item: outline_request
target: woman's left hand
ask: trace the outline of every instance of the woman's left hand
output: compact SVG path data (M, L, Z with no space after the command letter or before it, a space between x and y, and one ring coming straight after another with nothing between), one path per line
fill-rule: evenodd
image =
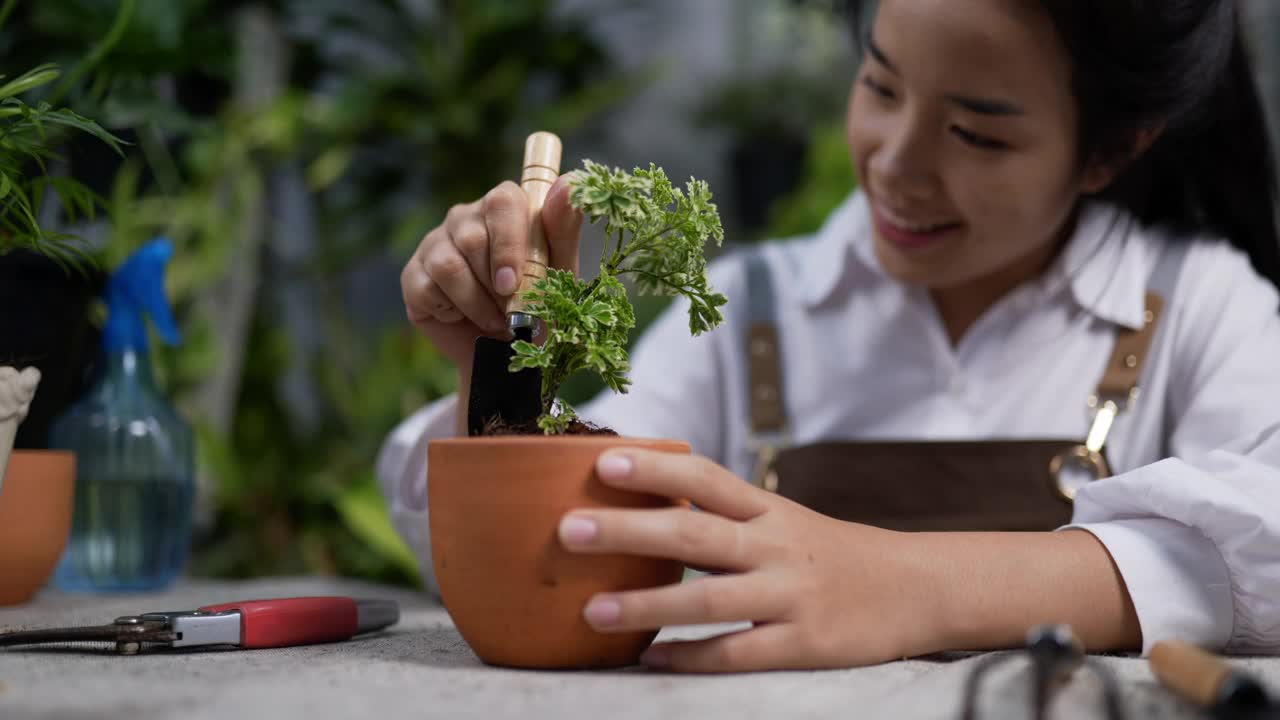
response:
M699 507L652 510L598 509L572 511L563 518L558 535L567 549L584 553L616 553L676 559L694 567L720 569L723 573L659 588L597 595L588 603L583 616L600 632L655 630L665 626L749 621L753 627L703 640L669 642L652 646L640 660L648 665L677 671L708 672L837 667L872 664L937 651L937 631L927 558L913 548L909 535L835 520L751 485L706 458L640 450L616 450L603 454L596 465L600 481L617 488L687 500Z

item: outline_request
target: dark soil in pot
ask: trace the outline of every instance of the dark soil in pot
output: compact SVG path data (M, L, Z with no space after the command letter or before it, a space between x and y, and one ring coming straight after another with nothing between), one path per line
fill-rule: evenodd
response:
M485 426L481 435L487 437L522 435L544 435L543 431L534 420L523 424L510 424L496 417ZM617 432L609 428L575 419L568 426L562 435L594 435L617 436Z

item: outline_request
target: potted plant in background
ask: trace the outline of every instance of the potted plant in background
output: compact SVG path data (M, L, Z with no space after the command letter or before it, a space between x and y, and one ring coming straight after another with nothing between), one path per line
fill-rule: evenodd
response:
M101 274L79 237L48 227L38 219L52 214L67 223L93 218L101 202L99 197L76 179L50 171L49 165L60 160L58 153L72 133L87 133L119 152L119 140L93 122L65 108L54 109L45 101L30 106L19 97L51 83L61 75L59 69L45 64L0 85L0 167L0 305L9 311L0 314L0 366L30 364L41 369L41 388L18 439L18 447L42 447L49 423L70 401L82 381L83 370L95 351L89 306L100 286ZM39 308L40 312L15 312L20 307Z
M443 599L459 631L481 659L497 665L558 668L611 667L633 664L657 633L600 634L587 626L580 613L592 594L678 583L684 568L676 561L624 556L578 557L560 548L555 530L562 515L573 508L590 506L655 507L670 505L669 499L624 492L602 485L594 475L594 461L605 448L625 446L688 454L687 442L619 437L606 428L587 434L571 408L557 399L558 389L573 372L592 370L615 392L628 391L626 340L636 318L620 276L633 274L641 290L679 296L689 301L689 329L694 336L718 326L726 299L707 285L705 243L724 240L720 219L707 183L691 179L683 191L673 186L662 169L652 166L629 173L586 161L571 181L571 203L592 222L605 221L606 244L598 275L589 281L553 269L527 293L525 310L547 324L544 344L517 341L510 371L536 366L542 370L542 415L521 434L445 439L429 443L429 510L433 563Z
M0 587L0 605L24 602L46 581L65 545L71 521L75 463L72 453L34 449L9 453L23 419L42 434L53 416L68 402L76 381L75 362L87 356L85 341L89 326L88 303L95 293L94 264L76 236L45 228L38 219L46 208L60 209L67 220L93 216L100 200L76 179L48 172L47 165L57 159L57 151L69 132L86 132L118 150L119 141L92 121L66 109L54 109L47 101L31 106L18 97L55 81L61 74L53 65L38 67L0 85L0 247L0 348L0 481Z

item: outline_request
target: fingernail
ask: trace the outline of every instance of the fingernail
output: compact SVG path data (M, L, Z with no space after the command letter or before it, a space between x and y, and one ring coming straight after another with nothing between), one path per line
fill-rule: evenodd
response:
M565 518L561 521L559 529L562 540L568 544L586 544L595 539L598 529L596 522L590 519L571 516Z
M498 294L505 296L510 295L515 291L517 283L516 273L512 267L502 267L497 272L495 276L495 289Z
M602 480L618 480L625 479L632 471L634 464L630 457L619 453L608 453L601 456L597 463L597 472Z
M584 617L592 626L609 626L617 623L621 614L620 602L609 598L601 598L590 601L584 610Z
M670 654L667 649L657 646L653 646L648 649L641 655L639 659L642 664L652 668L665 668L670 666Z

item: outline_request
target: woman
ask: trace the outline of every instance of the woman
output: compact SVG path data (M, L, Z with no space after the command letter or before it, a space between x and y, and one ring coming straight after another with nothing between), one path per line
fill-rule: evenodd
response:
M730 298L724 328L692 340L676 307L652 328L635 351L632 394L602 397L580 413L625 434L689 438L697 455L687 458L636 452L605 454L596 469L605 483L692 500L702 511L575 511L562 520L559 539L572 551L666 556L725 572L671 587L597 597L583 610L587 621L603 632L696 623L752 621L750 629L702 641L654 645L643 661L683 672L850 666L945 650L1010 647L1040 622L1068 622L1091 650L1143 650L1169 637L1240 651L1280 651L1280 345L1275 177L1233 1L1097 0L882 0L864 38L865 58L849 98L849 149L863 185L815 237L721 260L712 267L711 284ZM762 277L773 289L771 324L777 334L785 426L792 444L848 439L857 453L882 441L914 440L918 458L949 441L983 442L968 508L1011 502L1012 521L896 523L897 529L1039 529L1035 532L904 532L815 511L828 499L861 487L875 490L844 506L855 518L867 499L889 495L923 511L947 500L948 486L934 477L877 473L873 463L795 464L784 482L812 501L797 503L755 472L762 431L784 427L745 395L758 376L743 336ZM501 327L500 302L513 288L526 237L521 190L506 182L475 203L456 207L425 239L401 277L409 318L465 372L474 335ZM455 432L458 411L452 398L421 411L392 433L378 469L399 527L430 569L425 503L425 440ZM1090 439L1053 455L1055 483L1074 502L1056 525L1044 502L1019 508L1006 469L984 480L980 463L1039 438ZM576 270L579 225L560 182L543 210L554 262ZM1037 463L1023 479L1028 497L1043 490Z

